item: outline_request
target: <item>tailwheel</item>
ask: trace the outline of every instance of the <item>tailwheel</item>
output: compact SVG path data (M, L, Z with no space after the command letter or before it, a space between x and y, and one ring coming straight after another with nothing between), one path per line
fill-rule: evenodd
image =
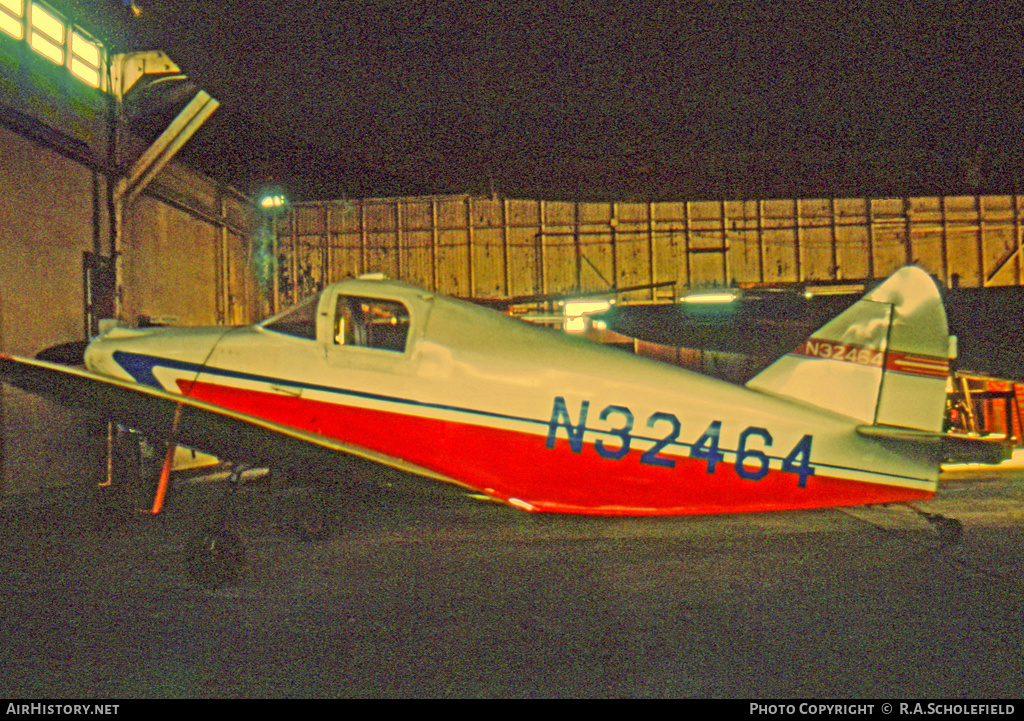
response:
M949 518L939 514L926 513L922 512L923 517L930 523L934 525L938 534L941 547L947 547L957 545L961 541L963 533L963 528L962 523L958 520L953 518Z
M939 538L939 544L940 548L945 548L955 546L961 542L963 535L963 526L961 522L954 518L950 518L938 513L932 513L921 510L915 507L911 504L906 504L910 509L934 526Z
M238 534L226 528L219 529L205 529L190 540L187 550L187 560L189 571L196 582L211 589L226 585L236 585L242 580L247 562L246 549Z

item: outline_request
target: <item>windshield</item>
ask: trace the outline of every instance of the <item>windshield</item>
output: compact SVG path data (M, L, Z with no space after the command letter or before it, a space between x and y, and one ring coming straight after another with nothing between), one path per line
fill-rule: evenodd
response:
M316 294L289 309L267 319L261 324L264 329L297 337L316 340L316 330L317 309L321 294Z

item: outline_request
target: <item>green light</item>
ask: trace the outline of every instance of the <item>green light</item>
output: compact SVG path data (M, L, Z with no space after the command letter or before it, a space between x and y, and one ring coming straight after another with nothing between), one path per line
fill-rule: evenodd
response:
M258 198L258 204L266 214L273 215L281 215L287 208L289 202L283 187L277 184L272 184L263 187L260 192Z

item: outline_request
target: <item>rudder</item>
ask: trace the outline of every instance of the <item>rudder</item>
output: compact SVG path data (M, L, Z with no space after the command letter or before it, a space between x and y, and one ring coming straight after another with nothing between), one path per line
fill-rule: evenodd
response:
M948 327L942 299L934 280L920 267L906 265L840 315L823 326L795 350L781 358L747 383L749 388L835 411L867 424L893 426L940 432L945 408L949 345Z

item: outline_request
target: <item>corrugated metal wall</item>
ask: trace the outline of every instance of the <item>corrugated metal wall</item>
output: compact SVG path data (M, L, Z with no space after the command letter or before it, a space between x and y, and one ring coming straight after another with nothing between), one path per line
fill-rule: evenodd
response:
M85 338L85 290L83 278L83 253L104 253L109 247L104 176L80 161L11 130L0 121L0 203L7 211L0 215L0 351L29 356L49 346ZM258 290L251 274L249 229L258 214L241 196L173 162L126 214L120 254L122 318L133 323L141 316L176 318L182 325L249 322L259 316ZM8 495L87 481L102 462L91 455L91 429L80 415L5 386L0 389L0 499Z
M121 252L122 319L133 324L141 317L162 318L184 325L240 324L256 320L264 313L251 263L251 232L259 225L259 214L243 195L195 172L183 165L172 163L163 169L125 214Z
M1024 279L1020 254L1023 196L983 196L692 201L682 202L572 202L459 196L368 199L295 204L277 223L280 251L287 264L289 277L300 281L283 285L283 303L299 298L323 283L366 272L377 272L458 297L503 298L542 293L603 290L673 282L678 287L649 288L628 293L632 300L668 299L681 288L715 284L802 282L883 277L905 263L918 262L948 285L977 286L1021 284Z

